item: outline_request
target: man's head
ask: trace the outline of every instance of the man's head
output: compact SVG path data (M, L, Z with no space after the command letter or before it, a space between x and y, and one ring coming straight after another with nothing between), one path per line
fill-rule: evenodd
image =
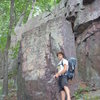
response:
M64 59L64 53L62 52L58 52L57 55L57 56L60 61L63 57Z

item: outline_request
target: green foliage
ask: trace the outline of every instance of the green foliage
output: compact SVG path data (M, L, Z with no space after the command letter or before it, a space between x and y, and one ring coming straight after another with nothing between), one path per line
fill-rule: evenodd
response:
M16 76L17 74L17 68L15 68L15 69L8 73L8 79L10 79Z
M10 12L10 0L0 0L0 51L2 51L3 52L6 44L8 31L9 30L9 26Z
M20 43L19 40L15 46L10 48L12 52L10 55L11 55L12 59L14 59L18 56L19 46L20 48Z
M90 88L88 87L84 88L80 87L79 88L74 94L76 100L82 97L83 97L83 93L85 92L89 92L90 90Z
M55 5L56 4L60 2L60 0L37 0L36 5L35 6L39 8L41 11L42 12L47 11L51 11L52 9Z
M26 22L29 15L30 11L32 7L32 0L15 0L15 23L17 23L20 18L21 15L23 11L25 12L25 16L23 22L24 24Z
M17 92L16 87L14 85L14 80L13 79L9 79L8 83L8 87L9 91L8 96L6 96L6 100L17 100L16 94Z
M14 34L14 29L22 14L24 11L25 15L24 18L22 24L23 22L23 24L27 22L28 17L32 8L32 1L34 0L14 0L14 20L13 25L11 30L10 27L10 12L11 0L0 0L0 52L4 52L5 46L6 48L8 34L10 35ZM35 3L33 15L38 15L43 12L46 11L51 11L54 7L56 4L60 2L60 0L36 0L36 3ZM18 56L19 46L19 42L18 42L15 47L10 48L12 52L11 55L12 59L14 59ZM17 72L17 68L15 68L15 69L8 73L8 79L10 79L16 76ZM13 84L11 82L10 84L9 82L8 87L11 88ZM0 95L2 91L2 87L0 83Z
M95 96L97 97L93 97L86 100L91 100L89 99L94 100L100 100L100 96Z
M0 51L1 51L3 52L6 45L7 40L7 36L9 32L10 16L10 6L11 0L0 0ZM27 20L32 7L32 1L34 0L15 0L14 3L14 24L12 32L9 34L14 33L13 30L14 32L14 28L19 20L21 15L22 15L22 12L25 12L25 17L24 15L23 23L26 23ZM61 1L59 0L36 0L36 3L35 3L33 15L38 15L43 12L46 11L51 11L52 9L52 7L53 9L55 5Z
M0 0L0 51L3 52L5 48L7 40L7 36L9 32L10 17L10 5L11 1L10 3L11 0ZM32 3L33 2L29 2L33 0L15 0L14 15L15 16L14 21L15 22L13 27L14 30L14 26L16 26L17 23L23 11L26 10L26 12L25 17L23 22L26 22L28 15L29 15ZM12 32L13 33L13 29Z
M3 52L4 51L7 39L8 38L4 35L0 35L0 51Z
M2 87L3 83L4 82L0 81L0 97L2 94Z
M84 94L83 99L84 100L100 100L100 96L89 97L91 96L87 93L88 94Z
M14 84L13 80L10 80L8 83L8 89L9 89L13 88L13 84Z

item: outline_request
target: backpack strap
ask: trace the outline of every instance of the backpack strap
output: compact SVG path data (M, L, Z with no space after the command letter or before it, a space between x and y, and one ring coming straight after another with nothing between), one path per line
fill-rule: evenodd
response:
M62 59L61 65L64 67L63 61Z
M64 67L63 61L62 59L61 65ZM67 71L63 74L66 75L67 75L68 71ZM69 70L69 69L68 68L68 70Z

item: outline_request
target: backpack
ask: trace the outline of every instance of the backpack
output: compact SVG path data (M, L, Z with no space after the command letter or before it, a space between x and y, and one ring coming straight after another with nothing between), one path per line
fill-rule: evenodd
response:
M68 65L69 67L67 72L65 72L65 74L67 77L67 78L72 80L74 76L75 72L75 69L77 65L77 61L76 58L72 57L68 59ZM65 66L63 64L63 60L62 62L62 66Z

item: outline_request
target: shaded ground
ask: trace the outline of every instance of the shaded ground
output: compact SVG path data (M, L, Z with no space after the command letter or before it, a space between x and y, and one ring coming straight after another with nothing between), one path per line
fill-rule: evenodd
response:
M89 85L84 84L86 83L81 83L83 84L80 84L79 89L77 90L72 98L72 100L100 100L100 88L90 87L89 86Z
M9 92L8 96L4 97L4 100L17 100L16 89L16 88L13 84L11 80L8 85L9 91ZM2 86L3 80L0 80L0 100L3 100L2 90Z
M100 90L95 90L97 91L91 91L82 95L83 96L79 99L77 100L100 100Z

